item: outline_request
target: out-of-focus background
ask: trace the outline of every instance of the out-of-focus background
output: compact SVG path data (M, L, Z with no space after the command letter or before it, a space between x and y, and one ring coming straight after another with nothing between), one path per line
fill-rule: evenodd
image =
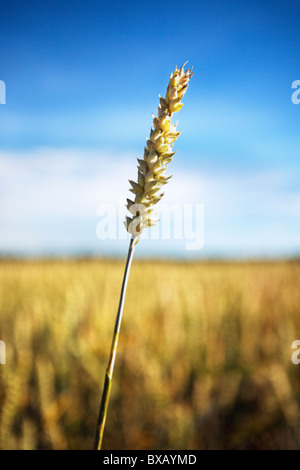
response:
M300 80L299 18L300 6L296 0L265 2L210 1L88 2L10 2L1 7L0 60L1 100L5 83L6 99L0 106L0 337L6 346L6 364L0 364L0 449L87 449L91 448L128 244L124 229L116 228L115 236L103 236L98 224L108 207L111 221L121 222L125 214L124 202L129 195L128 179L136 178L136 158L141 156L158 103L158 94L164 95L171 71L188 60L195 71L178 117L181 134L175 145L177 152L168 172L174 175L167 186L161 216L174 204L182 207L201 205L205 212L200 228L205 240L197 250L186 250L187 239L171 234L168 240L146 234L138 244L130 279L104 443L106 449L249 449L300 448L300 366L292 363L292 342L300 338L299 310L300 250L300 104L296 81ZM190 212L184 222L196 223Z

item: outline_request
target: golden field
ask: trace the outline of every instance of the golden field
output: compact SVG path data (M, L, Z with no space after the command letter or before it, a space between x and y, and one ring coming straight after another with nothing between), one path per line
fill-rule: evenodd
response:
M300 337L300 262L153 262L134 260L129 282L108 416L103 445L104 449L254 449L300 448L300 367L291 362L291 343ZM125 261L104 260L53 261L1 261L0 266L0 339L6 342L6 365L0 365L0 449L90 449L92 445Z

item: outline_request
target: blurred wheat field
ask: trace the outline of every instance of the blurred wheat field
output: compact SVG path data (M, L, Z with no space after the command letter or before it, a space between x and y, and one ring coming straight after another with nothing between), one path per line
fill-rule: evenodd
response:
M103 447L107 449L251 449L300 448L300 367L291 363L291 343L300 337L300 262L213 262L191 263L134 261L133 265L129 282ZM91 449L124 268L124 261L105 260L85 261L54 261L1 261L0 266L0 339L6 342L6 365L0 365L0 449Z

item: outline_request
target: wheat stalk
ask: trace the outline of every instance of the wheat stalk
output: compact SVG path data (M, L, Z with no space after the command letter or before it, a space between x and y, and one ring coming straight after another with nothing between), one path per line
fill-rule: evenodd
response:
M106 371L105 380L99 412L94 443L94 449L101 450L103 435L106 419L118 342L124 304L129 273L135 247L144 228L153 226L157 223L153 211L155 205L159 202L163 195L160 191L162 186L166 184L170 177L165 175L165 171L168 164L173 158L175 152L172 151L173 145L180 134L176 128L177 124L171 124L172 113L178 112L183 106L181 102L193 73L191 69L184 70L185 63L180 69L175 68L175 72L171 74L165 98L160 97L160 103L158 107L158 117L153 116L153 124L144 151L144 159L138 159L138 175L137 182L129 180L131 187L130 191L135 195L134 201L127 199L127 208L133 217L126 217L125 226L131 237L122 286L108 365Z

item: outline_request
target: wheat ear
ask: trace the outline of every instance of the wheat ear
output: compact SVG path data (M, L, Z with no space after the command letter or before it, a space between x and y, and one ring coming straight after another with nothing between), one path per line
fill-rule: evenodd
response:
M160 97L160 103L158 107L158 116L153 118L153 124L144 152L144 159L138 159L138 178L136 182L130 180L131 187L130 191L135 195L134 201L127 199L127 207L133 217L126 217L125 226L131 237L121 292L108 365L106 371L105 379L96 430L94 445L95 450L101 450L104 429L105 425L110 394L113 373L117 349L126 291L130 268L135 246L143 229L152 226L157 222L153 215L153 206L159 202L163 195L160 191L161 187L170 179L165 174L166 167L173 158L173 144L180 134L177 130L175 125L171 123L172 114L179 111L183 105L181 101L187 89L189 81L193 74L191 69L184 70L184 65L178 70L176 66L174 73L171 74L165 98Z
M129 180L131 187L130 191L135 195L134 201L127 199L127 208L133 217L126 217L125 226L128 232L135 237L139 236L144 228L154 226L157 222L153 213L154 206L159 202L163 195L160 191L163 185L165 185L172 176L165 176L165 171L168 164L172 160L175 153L172 149L175 141L182 132L177 132L176 125L171 123L172 114L179 111L183 105L181 101L187 89L189 81L193 74L191 69L184 70L184 65L178 70L176 66L174 73L171 74L165 98L160 97L160 103L158 107L158 117L153 116L153 126L150 132L150 136L145 146L143 159L138 159L138 175L137 182Z

